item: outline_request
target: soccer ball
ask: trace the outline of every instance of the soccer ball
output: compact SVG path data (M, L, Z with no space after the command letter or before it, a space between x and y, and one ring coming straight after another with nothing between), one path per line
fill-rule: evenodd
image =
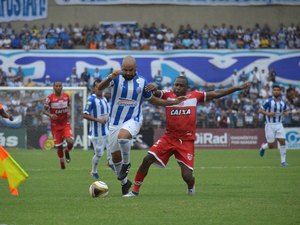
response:
M102 181L96 181L92 183L89 188L89 192L92 198L93 196L93 198L100 197L106 197L108 195L109 191L108 187L106 183Z

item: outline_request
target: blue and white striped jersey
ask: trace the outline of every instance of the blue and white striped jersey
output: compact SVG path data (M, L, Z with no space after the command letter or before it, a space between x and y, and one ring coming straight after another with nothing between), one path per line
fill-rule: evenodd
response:
M92 94L88 99L87 103L85 107L84 112L86 114L88 114L96 118L100 118L102 116L106 114L109 114L110 110L110 106L105 97L101 98L103 99L98 98L95 94ZM93 121L89 121L89 136L93 137L106 136L108 133L108 123L104 124L101 124L97 122Z
M262 109L268 112L275 112L276 114L274 117L270 116L265 116L266 120L266 123L282 123L283 117L283 112L287 110L287 106L285 101L280 98L280 100L278 101L274 101L276 100L272 97L270 97L270 98L266 100L264 104L262 105Z
M111 92L111 104L110 121L109 125L117 125L122 124L130 119L134 119L135 121L142 122L143 117L142 112L142 102L144 98L148 100L152 97L152 92L145 92L145 87L149 83L145 79L137 74L132 80L126 80L121 74L113 80L112 80L110 84Z

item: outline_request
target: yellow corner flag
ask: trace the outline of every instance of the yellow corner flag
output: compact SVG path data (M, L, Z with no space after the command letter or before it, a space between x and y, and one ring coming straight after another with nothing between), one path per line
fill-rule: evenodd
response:
M28 177L28 175L18 164L2 146L0 144L0 177L8 179L8 183L11 194L17 196L19 195L18 192L17 188L20 184L22 182Z

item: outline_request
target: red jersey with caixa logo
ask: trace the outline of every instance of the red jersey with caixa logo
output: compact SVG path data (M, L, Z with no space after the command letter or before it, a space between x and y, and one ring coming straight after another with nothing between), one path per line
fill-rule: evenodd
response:
M196 109L198 102L206 102L206 92L193 91L186 94L187 99L179 104L178 105L168 106L165 107L166 115L166 134L179 139L184 140L195 140L196 124ZM162 91L161 99L176 99L177 97L173 91Z
M49 95L48 95L46 99L44 104L47 109L49 109L50 113L52 114L56 114L58 118L55 121L54 119L50 119L51 127L56 129L59 130L64 128L66 124L69 124L68 115L68 109L70 105L70 100L69 95L65 94L67 93L63 93L58 97L53 93Z

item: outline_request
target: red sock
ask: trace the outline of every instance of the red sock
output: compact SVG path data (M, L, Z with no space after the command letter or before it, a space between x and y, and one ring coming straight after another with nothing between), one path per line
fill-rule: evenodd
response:
M134 185L132 189L133 192L139 193L139 190L141 186L146 175L145 175L142 173L138 171L136 174L134 182Z
M63 158L64 156L64 155L62 147L58 147L57 150L57 154L59 158Z

